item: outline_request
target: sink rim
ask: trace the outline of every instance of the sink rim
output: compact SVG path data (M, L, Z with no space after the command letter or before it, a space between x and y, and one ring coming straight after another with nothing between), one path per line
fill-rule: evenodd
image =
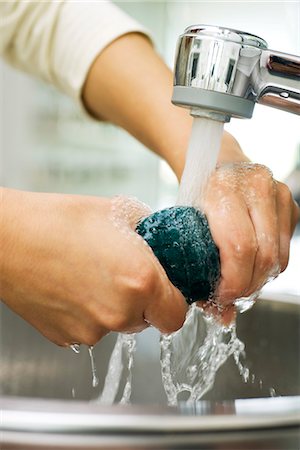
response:
M4 431L29 432L48 432L62 434L69 432L79 434L128 432L145 433L172 432L172 433L235 430L287 427L300 425L300 396L288 396L284 397L277 397L242 399L221 402L201 401L197 402L196 406L170 407L146 405L117 405L107 406L85 401L33 399L22 397L0 397L2 408L2 417L0 429Z
M230 431L280 428L300 425L300 396L291 396L238 399L231 401L216 402L200 400L194 405L189 406L183 403L176 407L148 405L115 405L109 406L96 404L95 401L58 400L52 399L39 399L23 397L0 396L2 414L0 428L5 436L12 432L45 433L49 432L61 435L69 432L79 435L86 435L90 433L146 433L150 434L163 432L168 433L202 432L217 431ZM276 294L262 294L261 300L274 302L274 309L279 302L283 308L287 308L297 306L300 312L300 296L296 295Z

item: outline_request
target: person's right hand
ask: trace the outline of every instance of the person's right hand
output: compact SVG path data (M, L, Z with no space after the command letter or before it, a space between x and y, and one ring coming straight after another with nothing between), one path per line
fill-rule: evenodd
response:
M140 331L151 324L164 332L173 332L183 325L187 308L186 302L181 294L170 282L152 252L138 235L133 231L137 220L146 214L142 206L131 207L129 202L119 200L120 213L113 219L113 200L94 197L32 193L3 189L2 200L1 249L1 297L8 306L37 329L50 340L59 345L65 346L75 343L93 345L109 331L132 332ZM126 207L132 211L126 214Z

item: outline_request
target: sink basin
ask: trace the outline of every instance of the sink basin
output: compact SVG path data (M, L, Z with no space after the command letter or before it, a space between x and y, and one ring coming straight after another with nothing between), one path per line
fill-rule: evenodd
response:
M249 382L244 382L232 358L219 370L214 387L202 400L192 405L182 402L176 407L168 407L161 380L159 357L159 334L155 329L148 329L137 337L137 348L134 360L131 405L104 406L95 402L103 387L108 363L116 338L114 334L107 335L94 349L99 384L97 388L92 387L91 365L87 348L82 348L80 354L75 354L72 350L58 347L50 343L30 326L2 304L1 309L1 370L2 440L3 450L54 449L154 448L213 449L225 450L262 448L287 450L299 448L300 402L300 299L296 295L260 299L251 310L237 317L237 334L246 346L245 363L250 371Z

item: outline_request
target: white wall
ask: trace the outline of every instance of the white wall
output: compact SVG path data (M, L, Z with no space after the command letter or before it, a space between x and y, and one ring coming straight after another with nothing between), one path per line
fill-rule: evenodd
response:
M11 186L15 188L22 188L26 185L28 174L28 170L29 156L31 148L29 144L32 124L31 116L34 91L29 77L20 72L13 69L0 60L0 141L0 184L6 186Z

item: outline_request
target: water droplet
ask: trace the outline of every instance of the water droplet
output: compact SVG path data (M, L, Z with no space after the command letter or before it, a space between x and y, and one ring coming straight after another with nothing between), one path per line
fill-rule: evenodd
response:
M269 391L270 395L270 397L276 397L277 395L275 390L272 386Z
M123 334L119 333L114 349L110 358L108 369L102 392L98 398L96 403L105 404L111 404L118 402L122 404L130 403L132 375L133 359L136 346L135 334ZM125 384L122 393L119 392L121 380L125 380Z
M93 350L94 347L90 345L88 349L91 363L92 375L92 385L94 388L98 386L99 382L99 379L98 379L96 370L95 361Z
M80 352L80 344L74 343L76 344L71 344L70 347L76 354L79 354Z

